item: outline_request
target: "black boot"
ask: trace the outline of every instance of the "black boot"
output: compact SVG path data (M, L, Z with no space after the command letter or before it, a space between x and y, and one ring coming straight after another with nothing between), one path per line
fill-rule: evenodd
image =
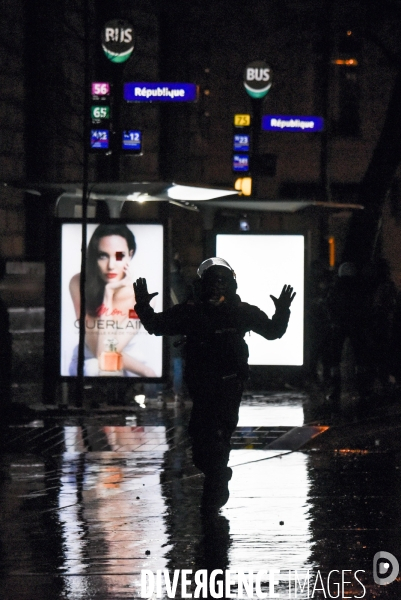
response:
M201 510L206 513L219 511L218 510L226 504L229 498L229 494L228 483L232 476L232 470L229 466L223 470L213 471L205 475L201 505Z

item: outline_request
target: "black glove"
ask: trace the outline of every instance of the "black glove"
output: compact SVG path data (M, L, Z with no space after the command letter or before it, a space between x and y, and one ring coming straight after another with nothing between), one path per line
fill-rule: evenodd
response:
M270 295L275 305L277 311L282 310L288 310L296 294L293 289L290 285L284 285L279 298L278 299L272 295Z
M136 302L138 304L149 304L151 300L154 296L158 295L158 291L152 294L149 294L147 288L147 283L145 278L139 278L134 282L133 286L135 294Z

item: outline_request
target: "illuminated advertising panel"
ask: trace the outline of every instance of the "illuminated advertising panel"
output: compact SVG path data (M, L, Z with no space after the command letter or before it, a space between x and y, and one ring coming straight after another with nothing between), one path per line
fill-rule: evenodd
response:
M135 301L132 282L139 277L146 277L150 291L160 293L150 302L157 313L163 310L163 226L159 224L133 224L116 222L104 224L87 224L86 326L84 360L84 375L90 377L106 376L133 377L162 377L162 337L150 335L145 331L134 309ZM80 302L81 223L63 223L61 235L62 248L61 263L61 357L60 376L77 376Z
M299 366L303 364L304 331L303 327L304 301L304 235L217 234L216 239L216 255L226 260L234 270L236 274L239 295L243 301L257 306L271 318L276 310L270 295L278 297L285 284L293 286L296 295L291 307L291 315L287 331L281 339L270 341L253 332L245 337L250 353L249 364L254 365Z
M192 102L197 100L197 85L188 83L173 83L137 82L124 83L124 100L131 102Z

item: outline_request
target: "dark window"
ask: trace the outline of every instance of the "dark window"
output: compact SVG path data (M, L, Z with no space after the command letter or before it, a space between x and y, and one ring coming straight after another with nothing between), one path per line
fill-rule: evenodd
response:
M360 133L360 98L358 74L358 67L340 66L338 69L338 116L335 122L335 134L343 136L358 136Z
M360 104L359 65L360 59L359 44L350 30L339 39L336 50L336 53L332 61L334 68L334 104L332 108L333 112L333 133L340 136L356 136L360 135Z
M286 199L309 200L316 200L319 195L319 185L315 182L302 182L289 181L281 183L279 195L281 199Z

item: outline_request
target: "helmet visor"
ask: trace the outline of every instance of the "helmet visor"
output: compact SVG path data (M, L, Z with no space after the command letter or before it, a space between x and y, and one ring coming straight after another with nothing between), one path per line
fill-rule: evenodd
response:
M202 262L197 271L198 277L202 277L206 270L213 266L221 266L226 268L230 270L233 276L234 276L234 272L230 265L224 259L216 257L211 257L213 258L209 258Z

